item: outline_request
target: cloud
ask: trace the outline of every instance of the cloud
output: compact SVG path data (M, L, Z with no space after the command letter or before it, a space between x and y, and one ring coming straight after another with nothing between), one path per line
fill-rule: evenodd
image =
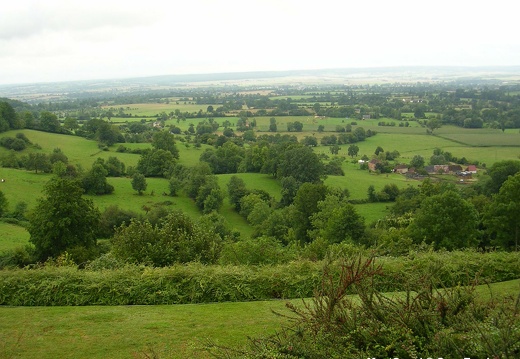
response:
M131 6L123 6L124 2L111 1L102 2L98 1L58 1L54 0L38 1L22 0L8 6L3 6L0 16L0 40L20 40L40 35L47 32L76 32L87 31L100 28L131 28L145 25L153 21L155 15L153 11L147 11Z
M6 2L0 12L0 82L42 81L169 74L317 68L413 65L464 65L520 64L520 39L516 35L516 13L506 0L495 0L492 6L480 0L443 0L418 2L414 0L386 0L346 1L324 0L312 5L296 0L207 0L173 1L149 0L143 2L116 0L18 0Z

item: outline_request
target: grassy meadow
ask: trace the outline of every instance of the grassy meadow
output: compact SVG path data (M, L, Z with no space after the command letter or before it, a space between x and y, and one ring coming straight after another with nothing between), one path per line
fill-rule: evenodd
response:
M96 306L74 307L0 307L0 357L5 358L49 359L54 358L150 358L154 353L161 358L211 358L209 354L202 350L206 343L211 342L221 345L238 347L245 345L250 337L259 337L275 333L280 326L288 323L286 318L275 315L272 311L289 314L285 307L286 300L271 301L157 306ZM520 288L520 280L509 281L477 287L477 293L482 300L499 297L510 295L517 295ZM300 305L301 300L293 300L293 304Z
M0 252L8 250L12 250L18 247L22 247L29 243L29 233L22 227L16 225L3 222L0 222Z

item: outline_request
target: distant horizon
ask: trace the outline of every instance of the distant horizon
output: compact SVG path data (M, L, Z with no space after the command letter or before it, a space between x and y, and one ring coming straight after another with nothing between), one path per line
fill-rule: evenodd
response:
M436 70L442 72L442 70L452 71L487 70L493 70L498 71L503 70L507 70L511 71L516 70L520 71L520 65L470 65L466 66L462 65L393 65L391 66L343 67L333 68L325 68L274 70L235 71L184 73L171 73L137 76L128 76L101 78L87 78L66 80L30 82L0 83L0 87L12 87L38 85L44 85L74 83L89 82L105 82L141 80L146 80L166 78L191 78L187 82L195 82L216 81L210 77L230 77L226 80L231 80L237 76L247 80L247 75L269 75L267 79L276 74L280 76L297 75L309 75L313 73L338 72L349 72L356 73L369 71L380 72L386 71L397 72L401 70ZM197 76L200 79L192 79Z

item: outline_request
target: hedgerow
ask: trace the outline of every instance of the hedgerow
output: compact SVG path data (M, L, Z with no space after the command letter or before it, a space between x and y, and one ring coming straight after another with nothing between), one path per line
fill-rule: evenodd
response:
M295 261L281 265L245 266L219 266L196 263L160 268L132 265L119 266L112 262L108 263L108 269L99 268L79 269L74 266L45 266L34 269L8 269L0 271L0 305L24 306L103 305L144 305L245 301L310 297L322 279L325 262ZM472 251L421 253L394 258L384 257L375 259L383 267L385 275L377 278L374 283L380 291L395 291L407 289L403 286L408 276L435 273L440 286L454 286L471 278L478 278L479 283L496 282L520 278L520 253L506 252L481 253ZM330 267L333 275L339 275L339 266L333 263Z

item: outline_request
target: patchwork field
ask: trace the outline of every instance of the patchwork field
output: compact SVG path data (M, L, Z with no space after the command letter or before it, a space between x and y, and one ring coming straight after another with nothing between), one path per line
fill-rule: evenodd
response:
M416 186L420 183L398 174L379 175L360 170L356 160L363 155L371 157L378 145L387 151L399 150L400 156L399 161L407 163L417 154L428 160L435 148L440 148L457 157L465 157L470 161L477 161L488 166L497 161L509 159L518 159L520 155L520 133L515 130L502 131L490 129L465 129L452 126L444 126L436 130L436 136L428 135L423 127L418 127L417 122L411 122L411 127L399 127L377 126L377 120L357 121L365 129L371 128L376 131L376 135L356 144L359 148L359 154L354 160L347 156L348 145L340 145L339 156L346 157L343 166L346 176L330 176L324 181L327 185L348 189L353 199L366 199L368 186L373 184L376 190L381 190L385 184L394 183L400 188L408 186ZM118 157L127 167L136 165L141 156L135 154L115 152L119 144L114 145L107 151L100 150L96 142L79 137L41 132L32 130L20 130L1 133L0 137L13 136L20 131L34 144L38 144L40 148L30 147L20 153L22 155L37 151L49 154L56 148L61 148L71 163L80 165L84 169L88 169L97 158L107 159L112 156ZM169 209L180 209L195 217L200 215L193 201L182 195L178 197L163 196L163 192L168 192L168 183L165 179L147 178L148 188L143 196L138 196L132 188L130 178L110 178L109 182L116 188L114 194L107 196L91 196L97 206L103 211L107 206L116 204L123 208L144 214L143 206L150 208L159 204L166 204ZM7 168L0 168L0 177L5 179L0 188L5 194L11 210L20 201L26 202L30 210L41 195L44 184L51 177L45 174ZM344 125L351 121L343 119L316 119L312 117L277 117L278 128L283 129L287 122L304 121L304 131L299 133L277 132L296 135L300 138L307 136L316 136L319 140L322 136L335 134L335 125ZM267 175L249 173L236 174L245 180L247 187L251 189L263 189L280 200L280 183ZM250 234L252 230L245 220L234 211L227 200L220 212L227 218L231 226L245 235ZM187 166L197 163L207 144L197 148L193 145L185 146L182 142L178 142L180 157L179 162ZM369 224L387 213L389 204L368 204L363 206L358 205L358 209ZM6 239L13 238L26 238L27 234L24 230L16 230L10 225L3 229L13 233L3 235ZM269 125L269 117L257 117L257 130L267 129ZM130 149L151 147L149 143L125 143L124 146ZM221 188L227 192L226 185L232 175L219 175ZM191 119L179 122L179 126L187 129L190 123L197 124L202 119ZM328 146L317 146L315 152L331 156ZM326 131L322 133L315 132L318 123L325 123ZM234 125L236 118L216 118L217 122L229 121ZM8 154L8 150L0 146L0 157ZM8 239L8 247L14 245Z

